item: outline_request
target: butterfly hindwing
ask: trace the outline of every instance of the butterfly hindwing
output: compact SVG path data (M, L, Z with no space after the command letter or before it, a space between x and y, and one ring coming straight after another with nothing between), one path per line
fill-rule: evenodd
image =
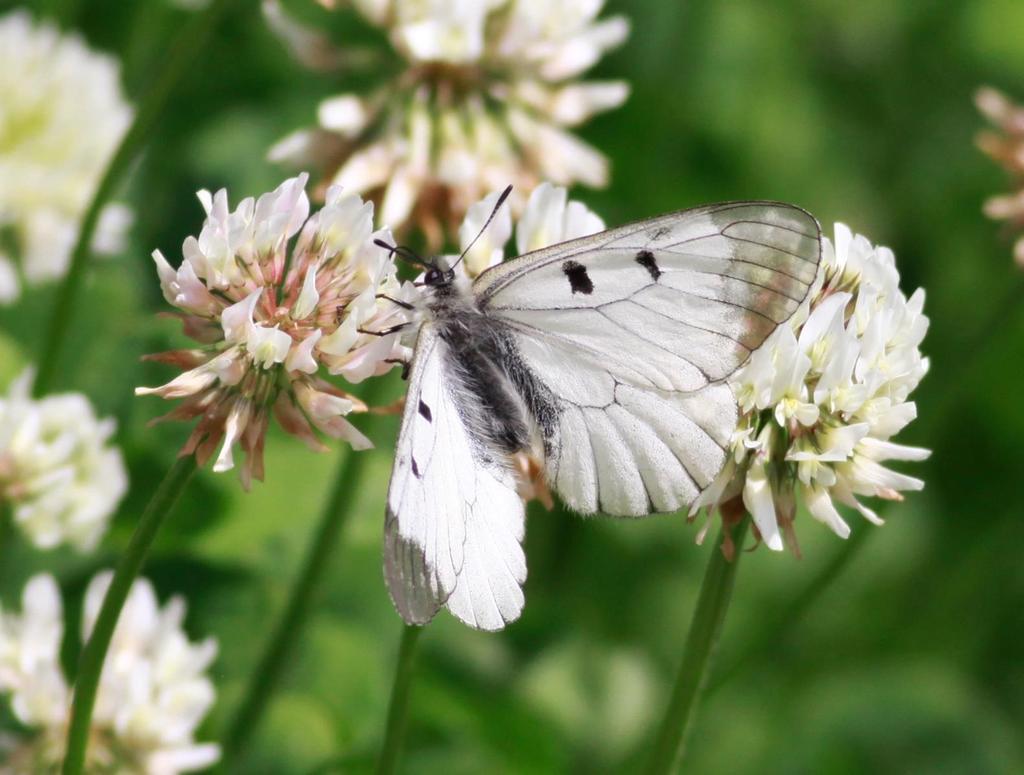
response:
M385 533L385 575L394 604L407 622L421 624L430 620L443 605L464 622L479 629L496 630L518 617L522 609L526 565L521 545L524 529L524 506L515 489L515 479L505 455L487 447L468 424L465 403L475 398L460 389L457 373L451 367L445 344L430 324L424 324L419 334L387 501Z
M730 388L724 382L802 302L815 279L820 258L820 230L813 216L791 205L752 202L716 205L664 216L543 249L498 266L482 274L472 289L483 314L510 327L523 366L557 398L557 422L549 423L544 440L548 481L568 504L579 511L633 516L688 507L723 467L738 410Z

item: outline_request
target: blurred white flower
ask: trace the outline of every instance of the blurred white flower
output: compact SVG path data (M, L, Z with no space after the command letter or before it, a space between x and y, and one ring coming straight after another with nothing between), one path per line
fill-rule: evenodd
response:
M545 179L564 186L579 182L591 186L606 186L609 167L604 155L567 131L596 114L622 105L629 93L624 81L578 82L578 78L609 50L624 42L630 26L622 15L598 20L603 0L571 0L557 3L544 0L357 0L351 4L374 25L382 29L406 64L401 73L367 96L341 94L321 103L317 129L295 132L271 149L270 158L304 164L323 160L328 180L381 201L383 221L395 227L413 223L423 230L432 249L440 246L472 205L487 192L513 185L512 210L518 214L523 206L521 195ZM280 5L268 1L263 4L275 28L303 62L322 45L322 38L290 22L282 28Z
M100 679L88 752L90 767L130 775L170 775L205 768L219 759L219 747L195 742L193 734L215 699L215 690L206 673L216 654L216 643L211 639L192 644L182 629L186 603L179 597L172 598L161 610L151 583L143 579L135 580L115 631ZM61 670L59 654L64 628L61 595L55 580L47 574L33 577L23 591L21 615L0 611L0 693L9 694L14 715L27 731L8 754L5 773L28 775L50 771L62 761L71 692ZM94 578L86 593L83 615L83 638L89 637L112 574L105 572Z
M10 694L11 707L18 720L27 726L54 727L64 722L70 695L60 667L59 655L63 631L62 605L59 590L52 576L40 575L30 580L22 594L23 616L12 615L0 609L0 693Z
M61 277L65 273L81 219L109 159L130 123L132 112L121 93L119 65L112 57L91 51L76 34L62 35L52 24L35 24L25 11L14 11L0 17L0 229L14 244L21 276L32 285ZM102 252L116 252L132 214L122 205L111 205L102 213L93 247ZM15 299L19 293L21 282L9 255L0 259L0 303Z
M27 371L13 383L7 395L0 397L0 500L9 505L15 523L37 547L47 549L66 543L82 551L90 550L98 543L127 488L127 475L119 448L108 444L116 426L112 419L97 419L89 401L81 394L71 393L47 396L37 400L30 396L31 371Z
M1016 190L1011 193L991 197L985 202L984 213L991 218L1006 221L1011 230L1024 231L1024 107L1015 104L1004 95L991 87L982 87L976 94L975 100L980 112L1001 131L984 131L978 134L977 141L979 148L1006 169ZM1014 260L1024 269L1024 236L1019 236L1014 244Z
M901 491L922 489L923 481L885 468L885 460L918 461L928 457L928 450L896 444L890 439L916 417L916 405L907 399L929 368L919 348L927 330L928 318L923 315L924 291L919 289L908 299L900 289L894 255L888 248L875 246L840 223L835 225L835 243L825 238L821 270L807 301L788 324L779 327L731 380L742 414L734 439L732 460L694 508L713 507L739 495L765 545L781 551L785 538L799 551L792 525L799 493L810 513L844 539L851 531L834 504L852 507L876 525L882 521L858 496L902 500Z
M344 416L367 407L318 375L321 368L352 383L384 373L409 355L400 341L401 327L412 319L409 308L418 295L410 283L399 283L390 251L375 244L375 239L392 244L388 230L373 231L373 205L336 186L327 190L325 207L311 216L304 174L255 199L247 198L230 211L226 191L198 193L207 216L198 237L188 237L183 244L184 261L174 270L159 250L153 253L165 299L179 309L186 332L202 346L154 355L149 358L181 367L185 372L160 388L138 388L135 393L185 399L166 419L200 419L183 452L196 454L201 465L219 448L213 470L224 471L234 467L233 446L238 443L247 455L240 472L244 486L263 477L262 449L271 408L282 427L316 450L325 449L312 427L363 450L371 444Z

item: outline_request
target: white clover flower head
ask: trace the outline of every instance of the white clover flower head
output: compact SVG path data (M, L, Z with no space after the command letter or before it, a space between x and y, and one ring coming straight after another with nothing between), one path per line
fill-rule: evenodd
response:
M177 596L161 608L148 580L135 581L122 611L104 665L98 688L89 746L90 766L107 766L112 771L145 775L171 775L205 768L219 759L219 746L194 741L195 730L214 702L215 690L206 673L217 652L214 640L190 643L182 628L186 606ZM64 632L63 605L55 578L44 574L33 577L24 588L21 614L0 611L0 694L9 695L13 714L28 731L6 760L13 775L28 775L52 769L63 757L71 691L61 670L59 651ZM83 616L83 636L89 637L112 574L104 571L92 580L86 594Z
M98 419L89 401L81 394L73 393L53 395L34 400L29 393L33 374L30 369L14 381L6 395L0 397L0 501L9 505L15 523L35 546L45 550L67 543L82 552L95 547L107 529L110 519L127 490L128 478L120 450L109 442L116 429L114 419Z
M598 113L620 106L629 94L625 81L578 81L582 74L626 39L630 25L622 15L601 19L602 0L576 0L554 3L543 0L360 0L352 4L372 24L382 29L405 63L402 73L368 97L342 93L320 104L317 129L295 132L271 149L271 159L307 164L317 159L331 159L326 178L354 192L380 199L384 221L398 228L414 223L426 234L432 249L454 236L462 216L487 192L513 184L512 210L522 211L523 195L545 179L566 187L577 182L596 187L607 185L608 163L603 155L568 131ZM264 5L274 28L302 61L322 46L322 38L288 20L275 1Z
M1024 107L1013 103L1009 98L991 87L982 87L975 95L976 105L983 115L995 126L998 131L986 130L979 133L976 141L979 148L1004 168L1010 174L1015 191L991 197L984 204L984 212L990 218L1006 221L1009 230L1019 232L1024 231ZM1015 241L1013 251L1015 262L1024 269L1024 234Z
M923 312L924 292L920 288L908 299L899 288L899 276L892 252L852 233L845 225L836 223L834 241L824 238L820 274L807 300L790 321L778 328L731 380L741 411L729 465L693 507L714 507L740 497L765 545L780 551L786 542L799 551L793 526L798 495L812 515L844 539L851 531L835 504L851 507L875 524L882 524L877 514L858 499L865 495L901 501L901 491L922 489L923 481L885 468L884 461L915 461L927 458L928 450L900 445L890 440L917 416L914 402L907 400L929 368L919 349L929 323Z
M33 285L61 277L66 271L81 218L107 163L131 121L132 112L121 93L119 64L111 57L91 51L77 35L61 33L52 24L36 24L25 11L14 11L0 17L0 229L15 246L14 252L0 253L0 304L18 298L23 280ZM132 215L123 205L110 205L102 212L94 245L101 252L117 252Z
M335 185L327 191L325 207L311 215L304 173L256 199L247 198L231 211L226 191L198 193L207 215L199 236L184 240L182 262L175 270L158 250L153 255L166 301L177 307L187 333L202 346L152 355L149 359L177 365L186 371L160 388L137 388L136 394L186 399L163 419L200 419L182 453L195 453L201 465L216 453L214 471L233 469L236 443L247 453L240 471L244 486L263 477L262 449L271 410L285 430L303 439L314 450L326 449L312 428L365 450L371 444L344 416L365 406L321 376L321 370L352 383L383 373L409 357L398 330L382 335L377 334L411 321L409 307L419 296L412 284L398 281L393 258L374 241L393 242L387 230L373 231L373 205Z

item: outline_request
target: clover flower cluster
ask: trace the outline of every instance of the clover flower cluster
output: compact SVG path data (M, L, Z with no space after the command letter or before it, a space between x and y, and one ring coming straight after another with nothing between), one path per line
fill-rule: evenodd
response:
M0 304L17 300L24 280L33 285L60 277L65 273L81 218L105 168L133 115L121 92L118 63L113 58L91 51L77 35L63 35L51 24L36 24L25 11L15 11L0 17L0 234ZM113 204L102 211L94 247L103 252L115 252L132 215L124 206Z
M134 583L117 625L100 679L89 747L88 771L116 772L128 775L170 775L205 768L220 758L218 745L195 743L194 732L214 701L214 687L205 674L217 653L214 640L191 643L181 627L186 610L182 599L174 597L161 609L151 584L142 578ZM0 741L5 773L24 775L55 771L63 757L71 691L60 667L60 649L64 631L62 598L54 577L43 574L31 578L22 594L22 614L0 611L0 694L9 695L12 713L26 730ZM113 574L105 572L94 577L87 590L83 613L83 636L89 637Z
M230 211L226 191L198 193L207 215L199 237L188 237L183 244L183 261L175 270L158 250L153 253L165 299L179 309L185 330L201 346L152 355L150 359L179 366L186 371L160 388L137 388L136 393L186 399L163 419L199 419L182 453L195 453L201 465L218 451L213 470L224 471L234 467L233 448L237 443L247 455L240 471L243 484L263 477L263 444L271 410L282 427L317 451L325 448L313 428L365 450L371 444L345 417L367 407L323 377L321 371L354 383L385 372L409 355L399 339L401 326L409 320L408 304L417 294L410 284L399 283L390 251L375 242L392 242L388 230L373 231L373 205L338 187L328 189L325 206L312 216L305 188L307 175L300 175L257 199L247 198Z
M891 439L916 417L916 405L908 399L929 368L919 348L927 330L928 318L923 314L924 290L918 289L908 299L899 288L899 277L893 253L836 223L834 243L825 238L821 269L807 301L788 324L781 325L731 380L742 414L733 439L733 455L725 470L694 507L712 506L740 496L763 542L772 550L782 550L785 538L794 551L799 551L793 526L798 493L811 515L845 539L851 530L836 508L836 503L851 507L872 523L882 524L878 514L859 500L862 495L901 501L901 491L922 489L922 480L886 468L885 461L918 461L927 458L928 450L896 444Z
M92 550L105 533L111 517L127 490L127 476L120 450L109 443L116 427L113 419L98 419L90 403L83 395L75 393L52 395L37 399L30 397L31 372L27 371L12 384L7 395L0 397L0 502L10 506L13 521L38 548L47 549L66 543L81 551Z
M366 97L346 92L320 104L317 130L300 130L271 149L271 158L308 164L317 159L328 159L327 179L359 193L381 198L383 221L397 228L409 224L420 227L434 250L452 235L469 206L489 192L513 184L512 208L518 213L523 204L520 194L547 180L562 185L606 186L609 165L603 155L568 131L600 112L619 106L629 94L623 81L577 81L608 50L624 42L629 25L621 15L598 20L603 3L597 0L552 3L541 0L461 0L454 2L399 0L358 0L352 4L369 21L384 31L407 65L400 74ZM304 53L317 48L288 22L275 24Z

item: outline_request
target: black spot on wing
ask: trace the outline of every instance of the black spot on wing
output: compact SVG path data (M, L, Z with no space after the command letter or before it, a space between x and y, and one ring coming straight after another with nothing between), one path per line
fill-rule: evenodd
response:
M575 261L570 260L563 263L562 270L569 280L571 288L573 294L580 293L587 295L591 294L594 289L593 283L589 277L586 267Z
M432 422L432 413L429 406L421 399L419 402L418 410L419 414L429 422Z
M419 468L416 460L413 456L411 459L411 468L412 472L417 479L423 478Z
M648 250L642 250L637 253L635 258L636 262L645 268L651 276L652 280L657 281L662 272L658 266L654 254Z

